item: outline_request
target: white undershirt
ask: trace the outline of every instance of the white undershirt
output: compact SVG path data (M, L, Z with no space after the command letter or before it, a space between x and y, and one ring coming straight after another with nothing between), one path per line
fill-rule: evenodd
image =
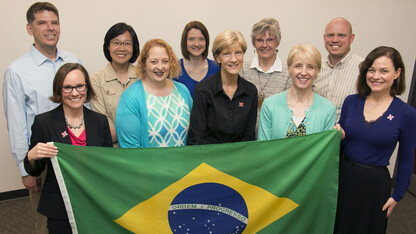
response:
M295 124L295 125L299 127L299 126L302 122L305 117L306 116L292 116L292 119Z

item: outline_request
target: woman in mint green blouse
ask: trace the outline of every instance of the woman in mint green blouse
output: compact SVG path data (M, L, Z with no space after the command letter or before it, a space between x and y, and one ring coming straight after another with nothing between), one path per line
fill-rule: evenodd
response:
M142 52L139 57L136 70L137 74L140 79L134 83L127 89L121 95L117 110L115 123L117 136L120 147L125 148L160 147L171 147L184 146L187 141L190 111L192 107L192 98L188 89L183 85L171 79L180 75L180 67L179 62L172 49L166 42L160 39L154 39L147 42L143 47Z
M336 114L334 105L328 100L320 96L312 91L312 83L316 78L321 67L321 56L318 50L314 46L305 44L301 44L294 47L289 53L287 61L289 73L292 80L292 86L287 90L281 93L273 95L266 99L263 104L261 109L258 132L258 140L267 140L285 138L310 134L331 129L335 123L335 118Z

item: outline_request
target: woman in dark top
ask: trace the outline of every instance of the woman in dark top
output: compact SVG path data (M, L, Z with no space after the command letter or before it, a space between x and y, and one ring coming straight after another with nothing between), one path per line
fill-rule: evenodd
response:
M228 30L221 33L214 39L212 52L216 62L220 67L220 71L214 75L207 78L196 85L195 90L194 102L190 118L190 127L188 140L190 145L225 143L247 141L255 140L255 131L257 112L257 89L253 84L241 78L238 74L243 64L244 58L244 54L247 48L247 45L242 35L239 31L234 31Z
M50 158L55 157L58 151L57 147L46 142L57 142L82 146L101 146L112 147L112 143L110 131L107 119L104 115L91 111L83 106L84 102L88 102L95 95L91 85L88 73L82 65L74 63L67 63L60 68L56 74L53 84L53 95L50 99L56 103L61 103L61 105L50 111L36 116L33 123L31 141L28 153L24 161L26 171L32 176L39 176L47 165L47 172L40 199L38 208L38 212L48 217L48 227L49 233L72 233L63 201L51 162Z
M414 163L414 152L416 145L416 110L396 97L405 91L405 68L399 52L393 48L381 46L370 52L360 66L360 73L358 78L357 87L358 94L348 96L343 104L339 123L345 132L345 137L343 141L343 155L341 159L339 173L340 183L335 233L385 233L387 220L397 203L401 200L410 181ZM391 196L391 181L389 172L387 168L391 156L396 146L399 141L399 148L397 156L397 176L394 191Z

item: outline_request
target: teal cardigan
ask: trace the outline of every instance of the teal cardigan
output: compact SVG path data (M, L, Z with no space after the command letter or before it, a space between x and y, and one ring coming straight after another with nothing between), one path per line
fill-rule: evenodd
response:
M139 79L123 92L120 98L116 112L115 127L119 145L122 148L142 148L149 147L148 118L148 111L146 103L144 87L142 81ZM192 98L186 86L178 82L174 81L173 82L180 94L188 106L191 111L192 108Z
M287 106L287 91L273 95L266 99L262 105L260 116L258 132L258 140L268 140L285 138L291 119L293 115L293 111ZM314 93L312 106L308 109L305 110L305 118L304 123L306 127L306 134L309 134L323 131L331 129L334 126L336 114L335 107L330 101Z

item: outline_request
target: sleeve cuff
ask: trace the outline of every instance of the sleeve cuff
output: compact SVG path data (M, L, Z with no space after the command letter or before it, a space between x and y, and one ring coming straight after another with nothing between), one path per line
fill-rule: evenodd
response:
M20 162L18 166L20 173L20 174L22 177L30 175L26 172L23 161L21 162Z

